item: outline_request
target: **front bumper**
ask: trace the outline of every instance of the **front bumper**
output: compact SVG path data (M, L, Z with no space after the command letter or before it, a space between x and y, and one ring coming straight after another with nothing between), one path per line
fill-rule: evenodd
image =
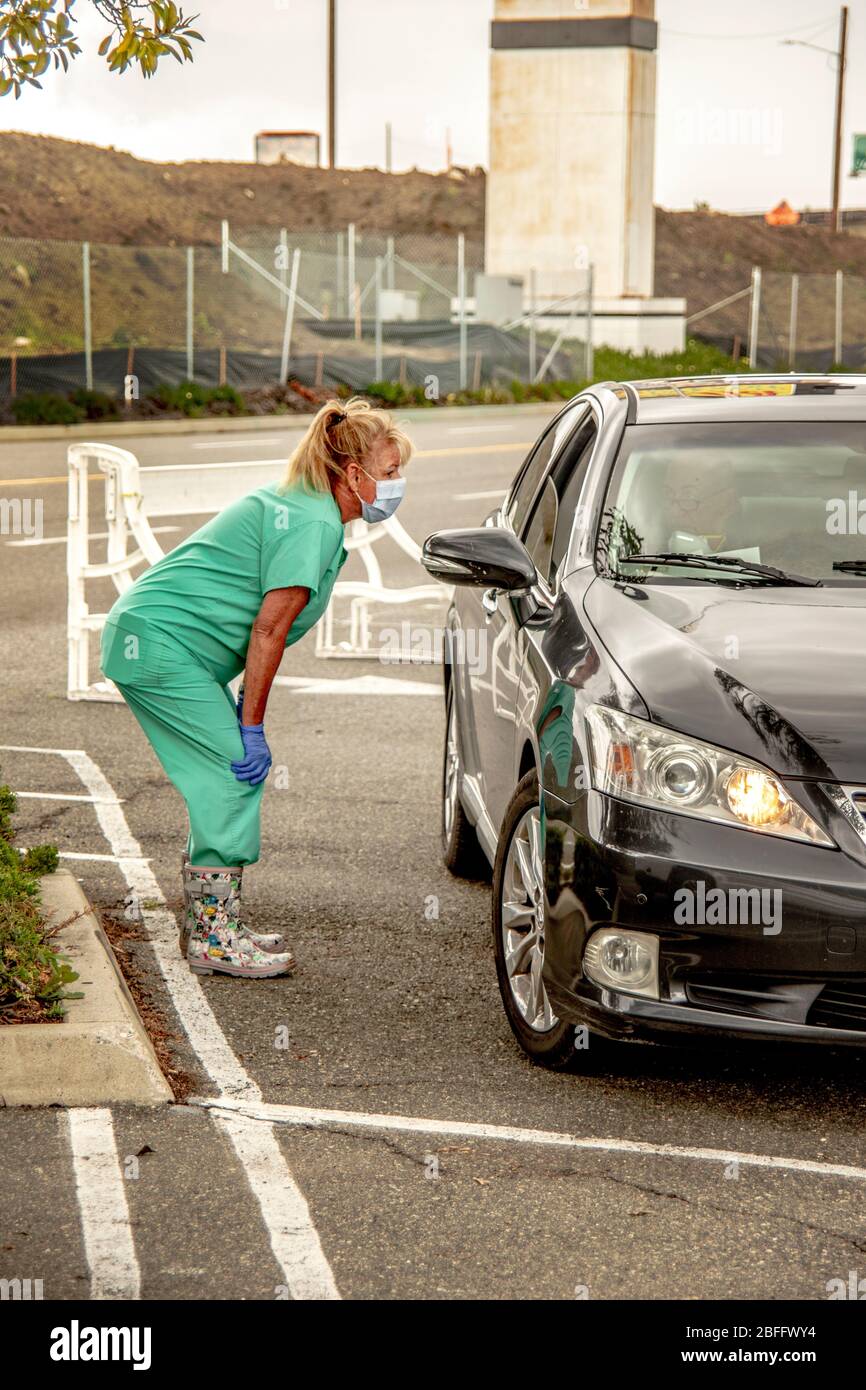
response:
M605 1036L627 1040L672 1041L678 1033L866 1047L866 854L850 848L832 850L646 809L591 791L572 806L545 792L545 986L556 1014ZM654 933L659 939L659 1000L602 988L585 977L582 966L585 946L594 929L605 924ZM683 921L683 896L700 905L715 899L723 908ZM774 906L772 914L724 912L746 904Z

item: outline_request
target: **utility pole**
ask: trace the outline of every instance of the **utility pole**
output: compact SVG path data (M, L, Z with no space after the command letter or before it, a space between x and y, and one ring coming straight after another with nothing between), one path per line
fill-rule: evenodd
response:
M329 165L331 169L336 168L336 16L336 6L337 0L328 0L328 127L329 149Z
M840 18L840 34L838 56L837 81L834 138L833 214L833 232L840 232L840 191L843 130L844 91L846 60L848 16L848 5L842 7Z
M389 120L385 126L385 164L386 172L392 173L392 124Z
M847 45L848 5L842 5L840 13L840 27L839 46L837 50L827 49L807 41L786 39L781 41L788 46L805 46L830 55L837 60L837 74L834 129L832 209L831 225L834 232L840 232L840 222L841 153L842 149L845 77Z

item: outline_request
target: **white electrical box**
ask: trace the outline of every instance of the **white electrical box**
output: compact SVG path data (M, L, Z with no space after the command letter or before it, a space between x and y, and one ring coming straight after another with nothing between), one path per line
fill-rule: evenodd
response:
M419 317L419 310L420 292L412 291L382 289L380 298L382 317L384 321L417 321Z

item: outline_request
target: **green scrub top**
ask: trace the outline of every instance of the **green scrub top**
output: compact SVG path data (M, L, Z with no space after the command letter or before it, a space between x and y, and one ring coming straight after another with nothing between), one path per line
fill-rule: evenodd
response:
M272 589L299 586L310 588L310 600L288 630L286 648L298 640L315 624L327 606L337 574L347 557L341 513L331 492L307 491L297 487L282 492L278 483L251 492L223 510L144 573L116 600L107 619L134 628L138 617L182 645L223 684L244 669L251 630L266 593Z

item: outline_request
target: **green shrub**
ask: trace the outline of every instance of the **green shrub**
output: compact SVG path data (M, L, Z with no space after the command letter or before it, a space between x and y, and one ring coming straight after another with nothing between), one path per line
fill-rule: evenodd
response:
M247 406L243 395L233 387L226 384L215 387L208 387L193 381L183 381L175 386L164 383L157 386L149 397L165 410L178 411L191 418L201 418L207 413L222 415L239 415L247 413Z
M236 416L247 413L247 406L243 395L235 388L227 384L223 384L214 388L210 388L207 393L207 408L211 414Z
M447 404L462 405L469 405L480 404L484 405L503 404L512 404L514 398L510 391L500 387L490 386L474 390L468 389L448 394L445 399Z
M176 386L160 383L151 394L151 398L166 410L178 411L190 417L199 417L204 414L208 396L208 389L198 383L191 381L183 381Z
M380 380L369 384L364 390L363 394L389 405L398 406L405 406L407 392L402 383Z
M22 425L58 424L65 425L78 423L84 419L84 409L57 393L43 392L41 393L26 393L16 397L12 402L12 410L17 424Z
M105 393L84 388L80 388L70 393L69 400L84 412L84 418L89 420L110 419L116 418L121 414L117 399Z
M13 845L12 816L16 808L16 799L8 786L0 786L0 1023L16 1018L26 1021L63 1018L64 1000L70 998L67 989L78 977L66 961L61 959L53 944L53 929L46 928L39 910L39 876L56 870L58 859L57 848L51 845L35 846L22 856Z
M690 338L682 352L659 354L647 352L640 355L607 347L597 348L594 355L594 379L598 381L611 380L636 380L670 376L727 374L744 369L727 354L710 344Z

